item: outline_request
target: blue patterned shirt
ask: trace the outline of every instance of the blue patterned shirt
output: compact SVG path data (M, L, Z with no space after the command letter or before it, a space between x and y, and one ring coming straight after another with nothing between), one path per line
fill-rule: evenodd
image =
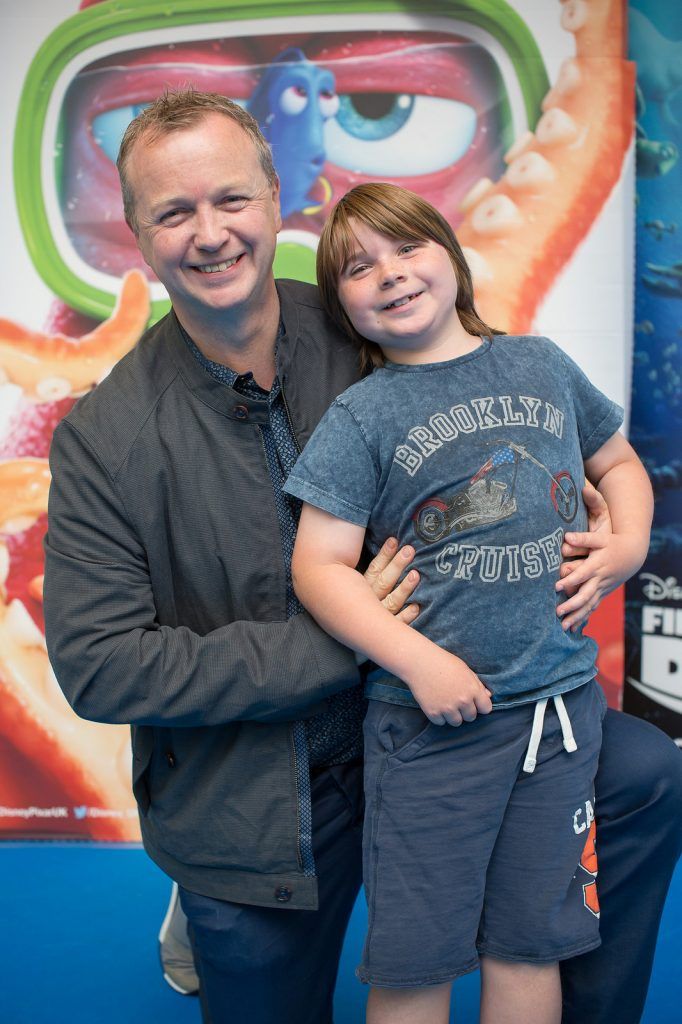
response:
M207 372L220 381L251 400L268 402L269 422L260 426L278 517L286 575L286 611L289 618L303 610L294 592L291 574L291 561L302 502L283 491L283 484L294 465L299 453L278 376L274 380L269 393L259 386L251 373L238 374L227 366L208 360L183 330L187 346ZM319 767L346 762L362 755L361 725L365 709L360 686L336 694L326 700L327 709L319 714L296 724L294 728L294 740L299 758L307 760L311 767ZM277 344L283 336L283 326L280 322Z

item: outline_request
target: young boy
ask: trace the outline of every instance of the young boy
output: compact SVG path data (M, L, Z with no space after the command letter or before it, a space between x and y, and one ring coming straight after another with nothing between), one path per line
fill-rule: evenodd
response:
M329 313L349 330L375 372L339 397L318 426L285 487L304 501L293 564L295 591L324 629L382 666L368 681L369 708L365 724L366 796L364 876L369 908L368 932L359 977L372 985L368 1006L369 1024L446 1024L452 979L482 965L481 1020L486 1024L558 1024L562 1013L558 962L599 945L593 792L605 702L595 679L595 644L579 628L587 610L638 568L646 554L652 502L648 479L632 448L618 432L620 412L550 340L492 333L475 312L471 276L448 223L423 199L392 185L356 186L339 202L327 222L318 251L318 280ZM414 548L421 610L416 629L397 621L376 600L356 568L366 534L371 549L390 533ZM564 582L558 579L565 530L584 531L583 474L602 491L612 516L613 534L589 534L589 556ZM558 590L574 594L557 608Z

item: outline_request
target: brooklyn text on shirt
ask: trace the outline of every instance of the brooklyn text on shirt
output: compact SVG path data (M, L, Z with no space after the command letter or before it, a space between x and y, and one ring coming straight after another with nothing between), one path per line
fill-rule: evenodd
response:
M456 440L459 436L504 427L527 427L541 429L561 440L563 435L565 413L549 402L536 397L521 395L516 396L504 395L496 398L492 396L475 398L465 403L456 404L447 412L436 412L428 419L428 425L414 426L407 431L407 440L395 448L394 459L410 476L414 476L425 460L446 443Z
M521 544L495 545L452 542L445 544L435 557L435 565L438 572L444 575L451 575L454 580L468 582L476 578L485 583L495 583L501 580L508 582L517 582L524 578L534 579L546 573L557 573L561 560L561 549L564 533L563 527L559 527L551 533L538 539Z

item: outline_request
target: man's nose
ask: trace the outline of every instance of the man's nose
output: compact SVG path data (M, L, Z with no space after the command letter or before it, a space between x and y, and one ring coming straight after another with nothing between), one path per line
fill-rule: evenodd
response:
M197 211L195 218L195 228L194 243L198 249L213 251L219 249L224 243L229 233L226 214L222 212L213 210Z

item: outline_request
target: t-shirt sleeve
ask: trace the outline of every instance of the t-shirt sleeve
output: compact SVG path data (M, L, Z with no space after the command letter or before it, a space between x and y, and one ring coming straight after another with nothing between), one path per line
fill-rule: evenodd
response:
M366 526L375 502L378 479L378 470L361 427L347 407L336 401L323 417L296 463L284 486L285 491L344 520L360 526Z
M621 426L623 422L623 409L605 395L594 385L576 363L562 350L557 347L562 359L572 395L579 435L581 452L584 461L591 458Z

